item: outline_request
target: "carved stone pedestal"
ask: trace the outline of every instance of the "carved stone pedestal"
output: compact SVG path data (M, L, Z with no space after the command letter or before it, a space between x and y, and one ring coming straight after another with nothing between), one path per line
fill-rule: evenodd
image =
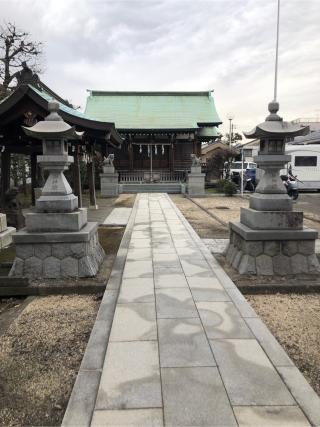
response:
M119 176L114 167L113 164L104 164L103 167L103 173L100 174L101 193L101 197L115 197L119 195L119 185L118 178Z
M191 166L191 172L188 174L187 191L190 196L195 197L204 196L205 194L205 174L201 172L201 166Z

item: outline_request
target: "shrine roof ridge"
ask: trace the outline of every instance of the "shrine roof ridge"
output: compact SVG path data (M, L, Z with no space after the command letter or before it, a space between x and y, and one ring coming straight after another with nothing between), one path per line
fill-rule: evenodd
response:
M121 96L125 95L132 96L189 96L209 96L215 90L199 91L111 91L103 90L87 89L91 96L106 96L104 95L113 96L111 95L117 96L121 95Z

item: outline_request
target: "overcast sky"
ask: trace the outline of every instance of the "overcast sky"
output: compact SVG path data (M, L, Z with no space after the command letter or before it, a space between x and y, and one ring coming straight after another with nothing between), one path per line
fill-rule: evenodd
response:
M88 89L113 90L176 90L197 91L214 89L217 110L224 124L223 128L227 129L227 114L232 113L238 131L249 130L266 117L268 102L272 100L273 92L276 15L276 0L0 0L0 22L13 21L21 28L31 33L34 40L45 41L45 71L41 78L49 86L63 97L84 108ZM280 113L286 120L320 115L320 0L282 0L279 71L279 91Z

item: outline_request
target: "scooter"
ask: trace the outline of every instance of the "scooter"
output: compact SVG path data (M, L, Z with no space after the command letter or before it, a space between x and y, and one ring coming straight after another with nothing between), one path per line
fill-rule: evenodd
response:
M287 175L282 175L281 178L287 190L287 194L294 200L297 200L299 195L298 186L297 177L289 174Z

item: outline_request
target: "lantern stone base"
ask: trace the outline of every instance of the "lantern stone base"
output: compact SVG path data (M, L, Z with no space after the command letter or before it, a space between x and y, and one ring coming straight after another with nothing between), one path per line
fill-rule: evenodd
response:
M114 197L119 195L119 191L118 174L117 172L106 172L108 173L104 173L100 174L101 193L101 197Z
M191 169L191 173L188 174L187 191L188 194L193 197L197 197L205 195L205 174L201 173L201 166L192 166Z
M97 223L89 222L80 231L72 232L30 232L25 229L22 230L13 237L16 248L16 257L9 276L14 277L27 277L32 279L43 278L63 278L92 277L96 275L103 260L105 255L103 250L98 240Z
M226 254L227 262L241 274L262 275L274 275L311 274L319 274L320 270L320 266L315 251L315 241L318 235L317 231L305 228L301 230L260 230L252 229L241 223L233 223L230 223L230 242Z

